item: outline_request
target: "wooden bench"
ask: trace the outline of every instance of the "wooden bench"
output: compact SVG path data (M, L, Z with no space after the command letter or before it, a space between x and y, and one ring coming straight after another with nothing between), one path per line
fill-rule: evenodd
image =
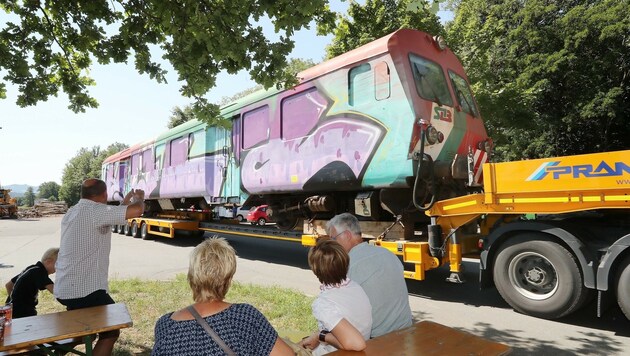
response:
M448 327L431 321L423 321L401 330L395 331L367 341L367 348L361 352L339 350L329 354L337 356L376 355L487 355L508 355L512 350L506 345L479 337L475 335Z
M132 321L125 304L119 304L101 306L15 319L5 328L4 341L0 343L0 355L13 355L37 350L49 355L55 355L59 352L71 352L81 355L92 355L92 343L96 334L98 333L116 330L132 326ZM73 349L78 345L85 345L85 353Z

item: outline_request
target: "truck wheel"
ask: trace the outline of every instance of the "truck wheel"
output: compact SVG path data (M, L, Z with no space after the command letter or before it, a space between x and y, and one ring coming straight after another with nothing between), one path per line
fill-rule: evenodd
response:
M510 238L500 249L497 253L494 265L493 273L495 284L503 299L516 310L522 313L546 319L555 319L569 314L578 309L589 297L588 289L584 286L583 277L575 257L564 247L541 234L525 234Z
M264 226L266 224L266 220L263 218L259 218L257 222L259 226Z
M112 225L111 228L111 232L114 233L118 233L118 225Z
M129 224L125 224L124 227L124 235L129 236L131 235L131 226Z
M151 234L149 234L148 230L148 226L147 224L143 222L141 225L140 232L141 237L143 240L147 240L151 239Z
M119 225L118 229L118 233L122 235L126 234L125 233L125 225Z
M133 221L131 227L131 236L135 238L139 238L140 237L138 225L136 221Z
M617 300L620 307L626 318L630 320L630 257L627 257L621 264L617 274L617 289L616 287Z

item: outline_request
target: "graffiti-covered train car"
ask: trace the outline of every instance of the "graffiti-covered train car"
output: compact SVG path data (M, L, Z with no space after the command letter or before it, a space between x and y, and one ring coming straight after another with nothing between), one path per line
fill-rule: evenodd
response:
M491 146L464 71L459 61L442 40L419 31L403 29L297 74L300 83L291 89L263 91L251 95L223 108L221 113L231 124L231 131L206 126L194 120L169 131L136 151L146 150L150 164L126 163L128 189L149 178L149 200L159 200L163 210L170 199L176 208L180 204L206 205L215 203L234 202L250 205L269 204L269 213L281 228L291 228L302 218L316 216L320 219L342 211L350 211L363 219L392 220L398 215L411 222L421 216L416 211L435 199L466 194L481 181L479 166L488 158ZM106 160L104 171L111 165L123 166L121 159L130 159L120 155ZM109 186L121 187L121 183L107 177Z

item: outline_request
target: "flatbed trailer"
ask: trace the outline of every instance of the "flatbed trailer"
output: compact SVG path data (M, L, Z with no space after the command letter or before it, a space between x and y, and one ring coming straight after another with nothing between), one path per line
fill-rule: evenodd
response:
M450 266L449 282L463 283L462 262L463 256L480 256L480 279L482 286L495 285L504 299L515 309L523 313L549 319L562 317L579 309L597 294L599 316L615 298L626 316L630 320L630 150L513 162L483 164L484 192L438 201L426 213L431 219L431 224L412 241L404 239L401 233L371 239L371 243L386 248L414 266L413 271L405 271L405 278L423 280L427 271L446 265ZM303 244L313 245L322 232L324 222L317 222L304 229Z

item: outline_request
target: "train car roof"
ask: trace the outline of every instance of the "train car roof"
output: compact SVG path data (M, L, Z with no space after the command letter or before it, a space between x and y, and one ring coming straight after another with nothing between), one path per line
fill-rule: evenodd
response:
M133 145L128 148L107 157L103 162L103 164L119 161L123 159L127 158L141 148L150 144L154 141L152 140L148 140L150 141L146 141Z
M389 51L394 48L418 39L418 34L423 34L430 37L430 35L418 30L408 29L400 29L394 32L362 46L333 58L316 65L297 74L299 82L299 84L304 83L347 66ZM275 88L264 90L259 90L227 105L222 108L221 113L224 118L229 118L237 113L236 112L246 106L276 94L281 91Z

